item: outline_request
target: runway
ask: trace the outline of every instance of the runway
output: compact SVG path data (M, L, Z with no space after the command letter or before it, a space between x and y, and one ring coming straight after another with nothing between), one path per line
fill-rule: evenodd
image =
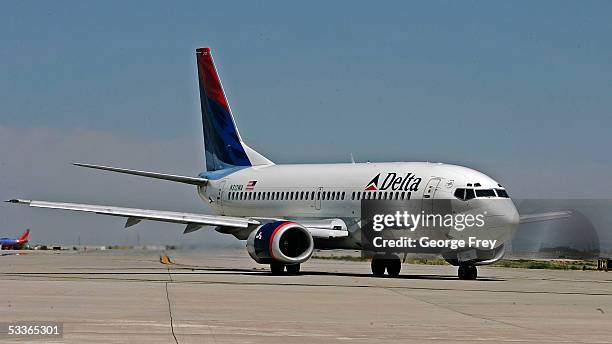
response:
M443 342L448 343L498 342L543 343L612 343L612 273L598 272L479 268L479 280L468 281L456 279L456 268L448 266L403 265L401 278L372 278L368 262L333 261L312 259L303 266L304 275L297 276L271 276L266 267L255 264L244 250L167 251L174 264L160 264L159 252L118 250L86 252L30 252L24 256L0 256L0 322L33 321L50 321L64 323L64 336L56 342L65 343L301 343L397 343Z

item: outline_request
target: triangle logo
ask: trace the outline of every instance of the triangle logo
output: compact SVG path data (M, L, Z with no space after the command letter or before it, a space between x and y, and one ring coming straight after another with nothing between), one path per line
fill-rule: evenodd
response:
M378 190L378 186L377 186L380 174L380 173L372 179L367 185L365 188L366 191L374 191Z

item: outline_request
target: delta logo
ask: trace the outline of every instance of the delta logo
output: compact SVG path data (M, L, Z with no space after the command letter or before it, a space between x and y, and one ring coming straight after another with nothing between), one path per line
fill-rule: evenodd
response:
M422 179L417 177L412 173L408 173L404 176L399 176L394 172L390 172L386 174L386 175L379 187L379 182L381 173L375 176L365 187L365 191L376 191L378 190L383 191L387 190L398 191L418 191L418 189Z

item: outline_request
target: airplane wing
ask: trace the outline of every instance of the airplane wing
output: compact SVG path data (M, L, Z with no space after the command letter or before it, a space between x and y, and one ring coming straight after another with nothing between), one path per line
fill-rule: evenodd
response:
M186 233L196 230L205 225L246 228L250 225L257 225L261 223L256 220L247 218L190 213L154 210L97 205L55 202L13 199L6 202L27 205L31 207L70 210L117 216L128 218L125 227L133 226L142 220L150 220L164 222L187 224Z
M530 214L520 215L520 222L521 224L525 223L529 223L545 221L570 217L572 213L569 211L558 211L556 212L548 212L544 213Z
M29 200L13 199L5 202L27 205L31 207L39 208L58 209L87 212L99 214L126 217L125 228L130 227L138 223L143 220L149 220L163 222L187 224L184 233L186 234L197 230L204 226L215 226L224 228L223 233L234 234L236 230L246 229L250 226L257 226L264 222L279 220L277 219L233 217L229 216L212 215L178 212L99 205L56 202ZM345 237L349 235L344 222L338 219L299 222L310 231L313 237L329 239Z

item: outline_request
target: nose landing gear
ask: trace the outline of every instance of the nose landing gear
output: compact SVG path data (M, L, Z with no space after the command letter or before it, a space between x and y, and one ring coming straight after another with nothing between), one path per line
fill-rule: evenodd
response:
M477 267L471 264L463 264L459 266L458 271L458 275L459 279L464 280L475 280L477 277Z
M374 276L379 277L385 276L385 270L390 277L397 277L401 270L401 261L399 257L394 255L377 255L372 258L371 265L371 269Z

